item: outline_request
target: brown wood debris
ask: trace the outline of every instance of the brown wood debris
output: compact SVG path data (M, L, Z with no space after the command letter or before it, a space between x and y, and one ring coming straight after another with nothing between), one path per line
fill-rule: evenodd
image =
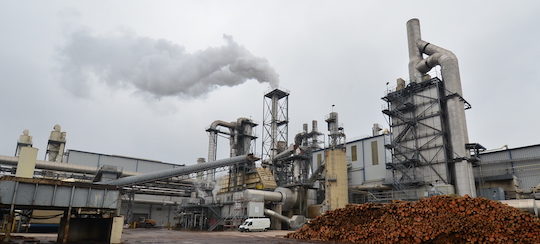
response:
M349 205L345 208L329 211L311 221L295 232L288 234L287 238L308 240L331 241L351 243L540 243L540 219L530 214L498 202L481 198L442 196L436 196L413 202L396 201L389 204L381 204L369 203L358 205Z

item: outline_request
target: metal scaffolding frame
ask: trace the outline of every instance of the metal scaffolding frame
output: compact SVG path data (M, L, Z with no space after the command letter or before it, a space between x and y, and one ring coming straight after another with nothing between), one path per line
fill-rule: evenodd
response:
M279 153L278 142L283 142L287 148L288 143L288 124L289 120L288 109L288 101L289 93L279 89L275 89L263 95L263 122L261 159L264 162L271 164L274 157ZM276 170L275 167L271 167L273 172Z
M448 132L447 115L445 103L448 98L456 95L445 96L444 83L437 77L418 83L411 82L406 88L388 93L383 99L389 106L381 112L388 116L388 120L392 134L390 143L384 146L392 150L392 161L385 166L392 171L392 182L390 182L396 190L405 190L418 187L436 181L446 184L453 184L455 175L451 174L453 165L450 146ZM466 109L471 107L465 101ZM427 175L432 178L426 179Z

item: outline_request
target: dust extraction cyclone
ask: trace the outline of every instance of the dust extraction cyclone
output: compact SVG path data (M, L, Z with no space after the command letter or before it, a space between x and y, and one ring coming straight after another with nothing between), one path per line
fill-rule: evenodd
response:
M184 47L163 39L154 39L138 36L131 33L123 33L106 36L99 36L86 31L79 31L70 34L65 45L59 49L59 54L61 69L64 81L70 90L79 95L86 90L88 83L95 80L104 82L113 87L134 86L137 90L149 93L157 97L170 96L189 97L197 97L221 86L233 86L241 84L250 79L254 79L262 83L267 82L273 87L277 87L278 81L278 75L265 58L257 57L244 47L235 42L231 36L224 35L225 45L217 47L211 47L191 53L187 52Z

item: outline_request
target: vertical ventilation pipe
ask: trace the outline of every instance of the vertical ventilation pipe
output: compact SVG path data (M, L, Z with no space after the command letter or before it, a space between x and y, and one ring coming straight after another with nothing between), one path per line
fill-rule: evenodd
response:
M227 122L219 120L216 120L211 124L209 129L206 131L209 132L208 160L206 161L211 162L216 161L217 157L217 144L218 132L217 128L218 126L222 126L228 128L231 135L232 135L234 129L236 125L234 122ZM215 170L213 169L209 172L209 180L215 180ZM231 150L232 148L233 138L231 137Z
M272 161L277 154L278 152L278 142L279 140L277 135L278 125L278 116L279 98L277 94L274 94L271 99L271 140L270 157L270 161Z
M423 59L421 51L417 47L416 43L421 39L421 35L419 21L418 19L412 19L407 22L407 36L408 40L409 60L409 72L410 82L422 82L422 73L416 69L416 65Z

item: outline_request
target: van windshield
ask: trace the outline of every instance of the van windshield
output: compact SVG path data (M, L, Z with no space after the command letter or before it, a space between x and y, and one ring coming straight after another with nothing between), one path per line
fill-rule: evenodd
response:
M250 221L246 221L242 224L245 226L249 225L251 222Z

